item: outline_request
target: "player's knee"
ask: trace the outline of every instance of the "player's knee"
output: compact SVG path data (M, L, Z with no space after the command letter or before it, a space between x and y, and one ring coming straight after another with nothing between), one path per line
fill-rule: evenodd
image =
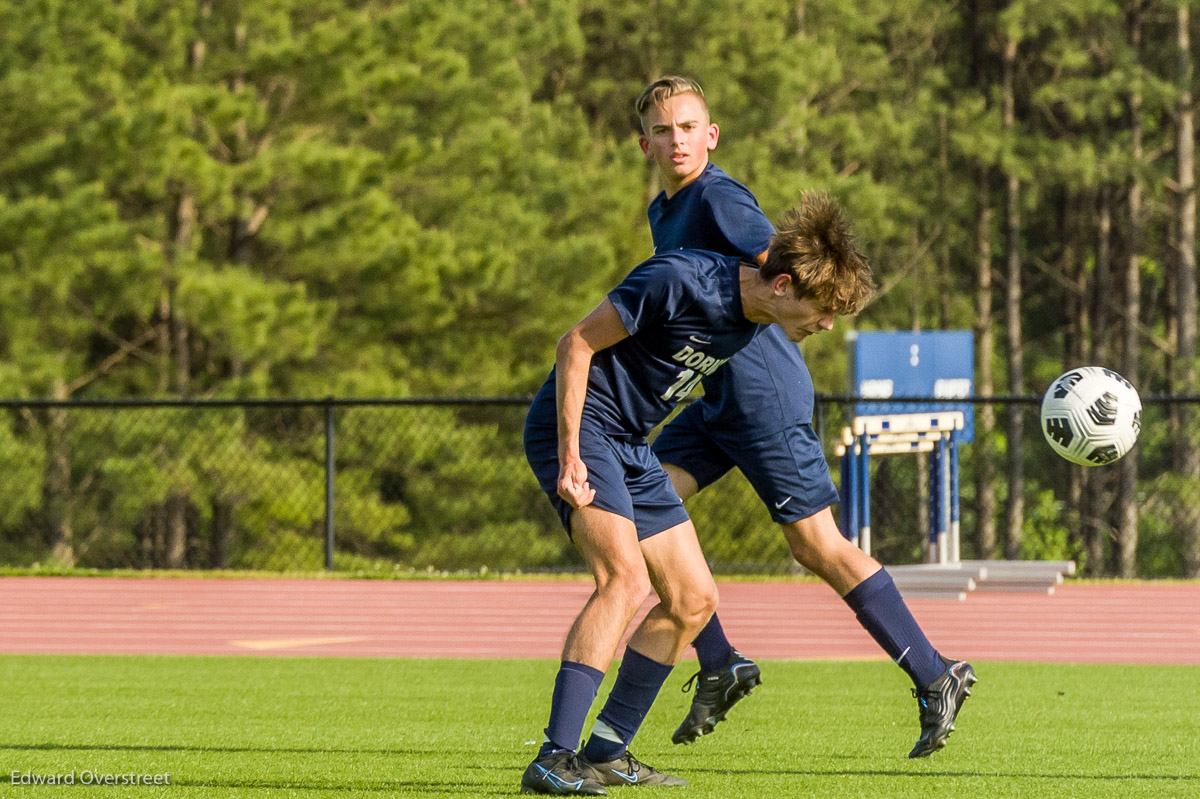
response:
M615 572L609 575L604 579L597 579L597 592L609 600L619 603L626 607L635 609L639 608L653 589L649 577L644 568Z
M719 602L719 596L715 583L709 582L708 584L696 587L684 593L673 601L668 611L676 620L680 627L698 632L708 621L716 610Z
M792 557L803 566L811 570L816 566L836 560L844 554L844 547L854 547L833 528L833 534L808 519L803 519L796 522L787 523L782 526Z
M811 569L812 564L817 560L820 552L820 547L796 525L783 525L791 556L801 565Z
M719 602L719 594L715 583L711 583L707 591L701 592L699 606L697 612L699 617L698 622L699 626L702 627L707 624L712 615L716 612Z

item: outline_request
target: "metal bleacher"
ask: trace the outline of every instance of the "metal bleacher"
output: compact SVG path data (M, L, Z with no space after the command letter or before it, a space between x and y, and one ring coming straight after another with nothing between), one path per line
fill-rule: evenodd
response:
M930 598L965 600L970 594L1009 593L1053 594L1056 587L1064 582L1064 577L1075 574L1075 561L1037 561L965 560L954 563L935 563L887 567L900 592L907 599Z

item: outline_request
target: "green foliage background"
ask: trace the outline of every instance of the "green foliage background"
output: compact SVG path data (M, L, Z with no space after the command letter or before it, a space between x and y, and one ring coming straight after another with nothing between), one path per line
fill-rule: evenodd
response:
M777 217L805 189L828 189L846 206L881 277L882 294L860 317L805 345L818 390L837 394L846 383L843 334L851 325L888 329L973 327L980 207L1000 208L1002 171L1022 178L1025 358L1029 388L1039 391L1071 361L1072 339L1091 334L1071 309L1095 264L1086 242L1098 190L1140 178L1148 195L1142 251L1142 393L1168 388L1174 108L1178 101L1172 3L1142 3L1143 41L1132 44L1125 28L1131 6L1111 0L1029 2L673 0L642 4L588 0L352 1L25 0L0 6L0 396L21 398L526 396L545 378L556 338L651 250L643 211L658 187L636 144L631 102L647 81L664 73L689 73L703 83L723 140L713 159L755 190L767 215ZM283 542L292 557L245 555L241 565L283 566L319 563L320 421L295 427L245 411L217 424L150 414L135 433L74 415L19 411L0 430L2 550L10 562L175 565L238 563L197 542L227 512L241 540ZM532 512L514 425L447 409L420 434L347 421L338 490L348 539L361 542L346 567L381 558L407 567L504 566L564 564L570 557L562 540L547 544L546 510ZM1181 574L1184 566L1171 508L1200 499L1200 488L1145 446L1142 573ZM1079 555L1070 513L1062 514L1063 472L1040 450L1029 453L1027 556ZM730 523L710 543L720 560L740 561L748 541L774 552L781 544L758 513L752 532ZM999 53L1005 36L1019 40L1015 127L1001 124ZM1147 158L1132 159L1127 95L1138 89ZM495 507L491 517L456 488L486 475L473 501ZM1003 255L998 211L990 222L997 268ZM169 544L173 522L188 529L183 550ZM724 491L753 508L755 499L741 483Z

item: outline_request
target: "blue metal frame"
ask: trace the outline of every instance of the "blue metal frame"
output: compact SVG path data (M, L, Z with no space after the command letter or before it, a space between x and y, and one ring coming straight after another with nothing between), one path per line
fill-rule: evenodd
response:
M939 437L933 450L928 453L929 473L929 527L930 561L939 563L943 555L941 548L942 536L952 532L960 522L960 490L958 445L961 431L949 430L947 435ZM865 537L870 542L870 515L869 434L865 431L860 435L853 435L841 458L840 516L842 535L860 547ZM948 550L945 555L950 562L956 560L959 554Z

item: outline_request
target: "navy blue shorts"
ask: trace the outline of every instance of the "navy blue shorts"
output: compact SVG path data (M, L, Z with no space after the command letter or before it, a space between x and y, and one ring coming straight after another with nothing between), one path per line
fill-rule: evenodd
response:
M592 506L630 519L635 525L639 541L688 521L689 516L660 463L644 439L614 437L594 430L585 419L580 434L580 453L588 471L588 483L596 491ZM569 536L572 506L557 494L557 482L560 470L556 426L532 423L527 419L524 437L525 454L541 488L548 496Z
M773 520L781 525L807 518L839 501L820 442L811 425L803 423L764 437L734 439L712 428L703 420L701 404L693 402L664 427L653 443L652 449L662 463L676 466L688 472L702 489L711 484L735 467L741 470L765 504Z

